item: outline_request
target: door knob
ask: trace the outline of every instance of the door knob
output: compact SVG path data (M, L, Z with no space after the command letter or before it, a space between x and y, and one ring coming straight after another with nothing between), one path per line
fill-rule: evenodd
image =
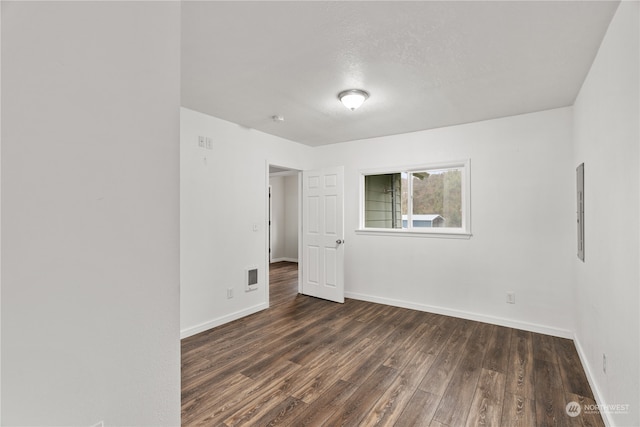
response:
M336 243L339 245L344 243L344 240L340 239L339 239L335 241L337 242Z

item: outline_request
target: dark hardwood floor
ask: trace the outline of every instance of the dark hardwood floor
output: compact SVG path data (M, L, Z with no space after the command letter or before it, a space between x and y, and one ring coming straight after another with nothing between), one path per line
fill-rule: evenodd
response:
M277 263L270 267L270 309L182 340L182 426L340 426L463 426L467 425L522 426L604 426L600 415L586 414L569 417L565 411L567 403L593 404L593 396L572 341L488 324L349 299L342 305L297 294L297 263Z

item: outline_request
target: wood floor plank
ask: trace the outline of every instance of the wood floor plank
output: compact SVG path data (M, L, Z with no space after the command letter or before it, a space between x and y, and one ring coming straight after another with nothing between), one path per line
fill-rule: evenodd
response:
M436 356L443 347L446 340L438 334L439 330L440 322L436 321L424 322L417 325L412 332L412 339L404 341L402 345L385 360L384 365L397 369L403 368L411 359L415 353L419 351L429 355ZM432 343L432 347L427 347L425 343ZM421 350L426 349L426 351Z
M183 360L181 365L181 369L182 377L185 378L190 376L198 372L205 372L211 369L212 366L210 360L204 357L191 356L188 361Z
M234 414L225 420L225 425L235 425L249 423L253 425L263 425L255 419L262 419L270 414L278 414L278 424L302 407L303 400L293 396L297 385L306 383L313 378L317 380L318 372L329 372L329 367L334 366L340 355L325 349L316 353L314 358L305 365L282 376L280 380L274 383L274 387L269 392L265 389L259 396L245 401L244 406L236 410ZM258 375L257 379L269 375L269 370ZM283 357L281 364L292 363ZM277 403L287 401L286 406ZM287 410L280 413L283 409Z
M277 334L279 338L292 339L296 337L284 335L292 328L272 330L274 323L270 323L263 331L256 330L248 337L243 336L236 339L231 339L223 346L207 344L202 346L201 351L210 362L210 366L217 371L223 371L231 373L240 369L245 369L247 365L255 364L262 361L268 354L263 338L265 333L272 333ZM211 372L203 374L202 370L186 369L183 373L183 380L192 386L196 384L206 381ZM283 326L292 322L291 318L287 317ZM188 393L190 387L183 387L183 392ZM223 329L223 336L228 337L227 333L227 329ZM200 337L197 336L192 338L198 339ZM203 370L208 371L208 366ZM304 335L300 331L299 336ZM191 338L185 341L190 342Z
M284 401L290 396L290 390L295 384L295 376L301 369L298 365L288 362L291 365L296 367L278 376L277 380L269 382L267 386L263 387L260 393L245 394L243 399L234 407L229 411L229 415L223 420L224 424L230 427L244 425L256 425L256 421L277 408ZM289 366L285 361L282 366Z
M300 347L289 353L289 360L295 363L304 364L318 352L325 349L335 352L345 351L353 342L358 340L362 335L362 331L366 325L359 322L351 322L338 331L332 328L329 328L323 332L326 335L320 339L316 338L314 342Z
M298 328L293 329L289 327L288 332L277 333L278 337L262 344L261 351L272 354L271 358L264 359L258 364L254 364L242 373L250 377L256 373L268 369L269 364L276 362L280 358L289 358L299 350L315 343L318 338L330 333L330 327L329 329L324 320L332 314L332 310L324 310L316 314L311 320L298 325Z
M501 426L504 394L506 381L506 374L499 372L486 369L482 369L481 374L466 422L466 426Z
M521 396L506 392L504 398L503 409L501 421L501 426L520 427L529 427L537 425L535 415L535 404L534 400Z
M257 348L256 352L249 355L240 355L233 363L221 364L215 364L211 365L209 370L201 372L200 375L183 378L182 397L183 402L187 402L192 399L200 395L203 391L220 386L230 377L241 371L253 363L258 363L264 358L272 357L268 353L261 354Z
M366 415L370 409L384 393L392 383L399 373L395 370L381 364L358 388L331 417L324 423L329 426L359 426L361 421Z
M387 306L385 309L379 311L377 315L371 320L367 322L367 327L363 332L367 338L380 342L388 338L393 335L400 325L402 321L403 312Z
M228 402L238 390L251 388L255 382L251 379L241 374L236 373L226 382L218 384L218 387L211 387L207 389L203 389L195 398L187 401L183 401L181 409L182 425L189 425L199 418L209 418L218 414L216 411L223 411L227 408L217 406L218 402Z
M357 389L357 385L340 380L328 387L325 393L322 393L318 399L314 400L311 404L307 404L306 408L289 421L291 426L319 426L324 424L327 419L333 415Z
M554 346L554 338L548 335L538 334L532 334L532 343L534 358L547 361L553 363L557 363L556 352Z
M384 331L380 331L378 335L377 348L365 358L359 361L355 368L345 372L341 379L354 383L360 384L386 360L397 346L401 345L405 340L409 338L409 332L405 330L397 331L393 328L387 327Z
M239 344L259 339L266 330L271 331L280 329L286 331L288 326L293 322L305 317L308 310L317 308L319 304L317 300L301 297L295 297L285 309L279 311L277 316L272 315L273 311L260 312L215 328L216 334L212 334L211 330L203 332L184 340L182 347L182 357L186 360L194 349L199 353L208 346L215 348L217 356L228 350L237 348ZM324 304L321 308L334 308L330 305ZM264 323L264 317L269 317L269 322Z
M557 364L542 360L534 359L535 395L536 419L539 426L570 426L571 422L570 417L565 413L566 402L559 370Z
M535 399L534 386L533 362L534 364L532 341L531 333L526 331L514 330L511 339L509 363L509 369L507 373L507 381L506 390L513 394L531 399Z
M301 368L290 362L283 364L269 373L259 380L254 380L247 386L228 388L226 389L222 399L217 399L202 416L195 417L191 422L182 425L195 426L202 426L213 425L222 421L231 414L235 412L258 399L262 399L264 395L268 394L279 385L281 378L292 371Z
M351 372L355 371L360 365L360 359L365 359L376 351L377 347L372 340L365 338L350 350L344 353L333 363L325 369L316 373L314 377L305 382L301 382L298 387L292 390L292 395L308 403L311 403L330 388L340 377L347 375Z
M278 405L274 407L269 411L268 411L260 418L252 422L252 425L259 426L265 426L269 427L278 426L290 426L288 419L295 413L300 412L305 408L306 404L300 400L292 397L288 397Z
M246 385L241 383L236 387L230 387L224 388L225 384L221 384L218 392L222 395L200 415L196 417L189 423L182 425L191 425L195 426L210 425L220 422L232 414L256 401L264 400L264 395L270 395L273 389L279 385L282 377L293 371L300 369L300 367L288 361L259 380L254 380Z
M372 409L360 423L361 426L393 425L415 393L419 384L433 363L435 356L421 352L417 352L399 374L393 382L383 394Z
M283 359L290 360L290 352L298 349L300 345L309 345L308 341L311 337L300 337L287 344L280 340L274 340L270 343L265 345L264 351L271 356L262 359L258 363L254 363L242 371L243 374L252 378L270 369L272 365L277 364ZM325 329L319 328L310 328L310 333L315 333L322 334Z
M277 263L270 266L270 308L181 341L182 395L182 426L226 427L233 426L300 426L369 425L407 427L420 426L502 425L510 427L548 425L603 426L599 413L573 418L566 416L565 407L570 398L588 406L592 395L572 341L472 321L350 299L340 304L298 294L297 263Z
M349 351L353 345L365 337L364 331L367 327L367 324L360 322L352 322L352 324L340 330L334 330L334 334L339 338L327 346L332 350L339 353L343 353Z
M446 342L445 347L438 355L436 360L419 386L421 390L441 396L443 395L463 353L464 346L477 327L473 322L462 320L455 320L456 326L449 338Z
M586 397L593 398L593 394L588 382L586 375L582 366L574 344L571 340L555 337L551 339L554 341L555 354L556 353L564 387L567 392Z
M433 321L434 328L429 330L425 336L421 347L417 347L420 351L437 356L442 350L447 343L455 329L460 325L459 319L455 319L447 316L441 316L440 318Z
M343 329L346 325L354 323L361 325L365 325L367 323L357 320L363 313L367 308L367 304L361 301L346 299L344 305L344 309L341 313L341 315L332 322L331 326L335 331L339 331Z
M508 371L512 329L500 326L497 326L489 342L483 365L484 368L506 374Z
M417 389L407 404L394 425L399 427L406 426L417 426L415 427L429 426L432 420L440 400L440 396L439 396Z
M366 306L360 314L355 320L360 322L367 323L372 323L377 317L381 312L389 309L383 306Z
M435 420L445 424L455 426L464 425L468 415L481 373L484 355L487 348L487 344L496 327L488 324L483 323L478 325L475 331L466 344L462 357L453 374L434 417Z

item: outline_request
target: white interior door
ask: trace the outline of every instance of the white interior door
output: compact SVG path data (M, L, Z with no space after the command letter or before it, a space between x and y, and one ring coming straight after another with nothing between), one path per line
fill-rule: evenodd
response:
M303 249L302 284L302 293L308 295L342 303L344 302L344 259L343 166L303 172L302 197L303 201L302 242Z

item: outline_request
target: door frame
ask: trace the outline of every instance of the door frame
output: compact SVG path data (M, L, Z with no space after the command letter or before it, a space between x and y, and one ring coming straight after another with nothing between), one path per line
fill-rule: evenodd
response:
M297 193L298 197L297 210L298 222L297 226L298 236L298 293L302 293L302 282L300 279L303 273L302 266L303 257L302 242L302 175L303 169L271 162L267 159L265 170L266 175L265 202L265 228L266 232L265 239L265 264L266 268L265 281L265 299L268 308L270 305L269 292L270 282L269 273L271 257L269 251L270 227L269 223L271 215L271 204L269 196L269 192L271 187L269 178L272 176L297 176ZM282 170L283 171L272 174L270 172L271 166Z
M271 199L272 195L272 186L269 182L268 185L267 196L268 200L267 223L268 232L267 233L267 260L270 266L272 257L271 252L271 242L272 212L272 203Z

